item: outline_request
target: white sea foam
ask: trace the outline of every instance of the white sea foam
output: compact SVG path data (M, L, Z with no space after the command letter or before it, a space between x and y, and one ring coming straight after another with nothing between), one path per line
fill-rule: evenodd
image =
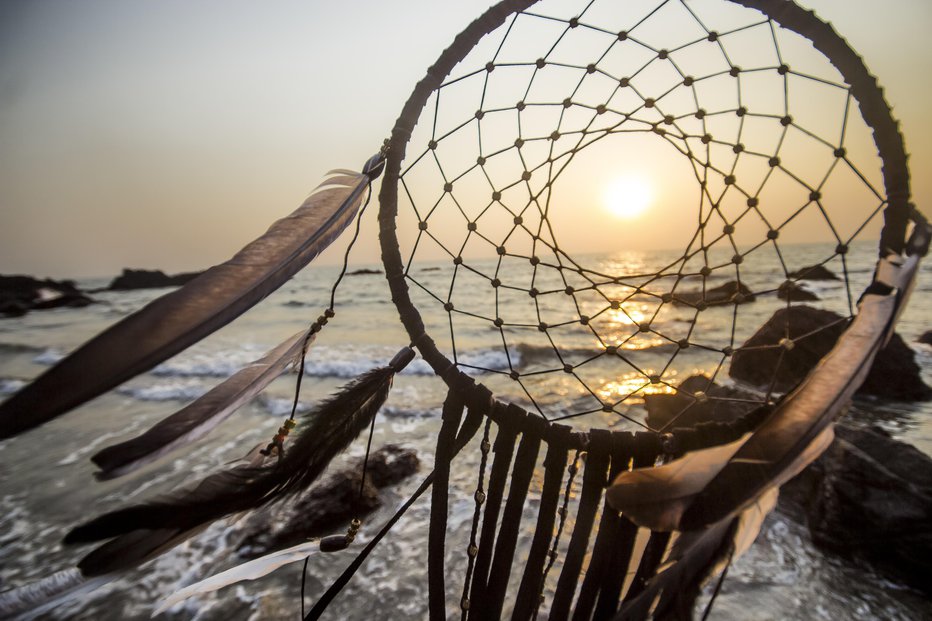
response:
M26 383L24 380L9 378L0 378L0 396L4 396L13 394L19 391Z
M64 358L66 354L60 350L55 348L48 348L33 358L33 363L50 366L56 364Z
M226 349L218 351L203 351L187 352L157 366L150 372L154 375L172 377L228 377L251 362L262 356L264 349L254 345L248 345L235 349Z
M155 384L143 386L123 386L117 389L117 392L141 401L190 401L204 395L210 388L196 381L171 380L164 382L159 382Z
M305 375L323 377L353 378L374 368L386 365L394 355L395 350L376 348L356 349L316 348L308 356L305 363ZM485 349L474 351L467 351L459 354L456 362L473 367L498 371L508 369L508 358L502 349ZM433 371L426 361L417 357L402 372L402 374L427 376L434 375ZM512 362L519 364L520 357L512 353Z

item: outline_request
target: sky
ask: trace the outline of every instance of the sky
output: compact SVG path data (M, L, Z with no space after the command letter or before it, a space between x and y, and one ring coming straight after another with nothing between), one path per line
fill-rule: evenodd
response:
M297 206L330 168L357 168L380 147L413 86L455 35L490 4L489 0L373 2L169 0L0 0L0 273L60 277L110 276L127 267L185 271L201 269L222 261ZM932 24L932 4L925 0L809 0L803 3L834 24L878 76L905 134L911 158L914 200L927 213L932 191L932 122L926 117L932 98L932 50L927 31ZM359 261L377 261L379 254L371 214L358 253ZM322 260L334 262L339 254L330 251Z

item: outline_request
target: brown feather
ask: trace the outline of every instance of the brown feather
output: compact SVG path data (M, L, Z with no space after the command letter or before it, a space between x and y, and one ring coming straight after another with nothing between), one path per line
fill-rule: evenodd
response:
M252 399L283 372L285 368L299 358L316 335L306 330L294 335L267 353L262 358L251 363L185 407L159 422L143 434L127 441L106 447L90 458L101 470L96 477L105 480L124 475L178 448L201 438L240 407Z
M322 183L296 211L274 223L265 234L249 244L228 261L211 268L179 289L159 298L96 336L5 402L0 405L0 439L8 438L48 421L149 369L225 325L274 291L327 247L355 217L369 181L364 174L341 175Z

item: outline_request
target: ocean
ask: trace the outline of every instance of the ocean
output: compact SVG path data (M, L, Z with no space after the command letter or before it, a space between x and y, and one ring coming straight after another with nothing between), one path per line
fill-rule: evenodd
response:
M772 265L741 265L740 278L754 292L768 292L735 309L732 305L708 308L695 322L695 309L668 305L658 314L653 300L631 296L620 308L604 311L599 299L569 308L564 283L541 267L535 299L516 288L491 294L486 276L496 273L497 259L468 260L451 287L452 262L419 260L409 267L412 295L440 349L502 399L580 427L641 428L644 418L643 394L665 392L697 371L715 375L719 383L729 383L722 347L741 345L783 303L773 292L783 279ZM288 372L206 438L124 478L95 482L89 457L103 447L138 434L307 325L326 308L338 267L312 265L239 319L192 348L59 419L0 445L0 590L22 585L73 565L88 550L61 545L62 536L74 525L99 513L152 497L209 473L270 438L290 410L296 376ZM932 617L932 602L866 567L820 552L810 543L806 529L777 512L771 515L753 548L730 569L711 619L912 619ZM387 362L408 341L382 275L346 275L337 293L336 314L309 350L299 407L302 412L359 374ZM194 539L96 591L56 607L48 619L147 619L157 601L182 587L236 564L235 548L243 534L243 523L216 523ZM164 293L165 289L94 293L97 303L84 308L43 311L0 321L0 397L11 394L96 333ZM427 618L426 546L429 498L418 501L381 544L327 613L334 619ZM384 506L365 520L358 541L365 542L430 471L445 387L424 361L417 359L400 375L376 422L373 446L394 442L418 451L422 472L386 492ZM259 580L186 601L161 617L171 619L291 619L299 615L300 562ZM472 517L478 449L470 445L453 465L447 545L448 610L457 610ZM932 405L858 399L855 410L899 438L932 455ZM809 304L846 314L873 272L873 243L853 243L845 264L850 280L806 283L823 300ZM915 351L927 382L932 383L932 348L915 342L932 324L932 263L927 262L898 330ZM589 270L636 279L670 259L658 250L586 256ZM310 558L307 601L313 601L353 557L349 551ZM787 247L794 267L822 262L835 246L813 244ZM591 329L573 324L560 333L537 329L540 321L556 327L568 317L591 312L601 345ZM363 456L366 439L362 436L337 460L343 464ZM594 347L614 345L624 355L589 360ZM78 281L85 290L107 285L105 278ZM734 276L713 274L706 285L718 286ZM541 483L537 472L528 505L532 509ZM600 400L615 404L615 413L596 411ZM680 351L674 341L687 337L694 346ZM500 315L507 327L498 331L490 321ZM826 265L838 273L844 269L837 258ZM441 308L448 300L456 309L451 316Z

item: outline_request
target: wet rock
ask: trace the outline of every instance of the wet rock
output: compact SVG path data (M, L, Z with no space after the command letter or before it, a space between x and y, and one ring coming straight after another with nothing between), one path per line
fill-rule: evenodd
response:
M816 294L809 291L793 281L788 280L780 285L777 292L778 298L792 302L811 301L817 301L820 299Z
M246 556L258 556L303 542L310 538L332 534L342 529L354 518L362 518L382 505L378 489L398 483L418 471L419 460L414 450L387 444L371 454L366 469L366 478L360 489L362 461L329 476L312 487L309 491L292 502L273 506L254 515L247 523L244 536L238 546L239 554Z
M932 459L910 445L892 438L880 428L860 428L843 421L836 425L836 439L826 452L808 468L781 488L779 507L782 512L809 525L814 544L842 555L867 561L875 567L928 594L932 593L932 582L928 578L932 573Z
M174 287L181 286L198 276L202 272L181 273L169 276L160 270L136 270L124 268L121 274L112 280L106 290L120 291L151 288Z
M834 345L848 323L846 319L833 312L806 306L795 306L787 309L780 309L751 337L734 354L728 373L732 378L765 388L773 379L776 392L785 392L797 385ZM914 353L898 334L894 334L887 346L879 352L869 373L857 394L907 401L927 400L932 397L932 391L922 380ZM776 346L786 335L787 328L790 337L793 341L791 350Z
M760 398L748 392L732 387L720 386L704 375L698 374L685 379L677 388L677 394L645 395L645 405L648 412L646 423L653 429L660 429L682 427L692 427L699 423L709 421L730 422L759 406Z
M685 291L674 294L673 304L680 305L698 306L703 302L708 306L731 304L740 304L754 301L755 296L746 285L737 281L729 281L719 286L708 289L704 292L700 291Z
M363 268L348 272L347 275L351 276L360 275L379 275L383 272L377 269Z
M23 315L31 310L38 310L65 307L85 307L94 301L78 289L73 281L68 280L60 281L49 279L41 280L28 276L20 275L6 276L0 275L0 316L14 317Z
M801 268L788 274L788 278L796 280L839 280L838 276L823 265L819 264Z
M920 344L921 343L928 345L932 345L932 329L923 333L917 340Z

